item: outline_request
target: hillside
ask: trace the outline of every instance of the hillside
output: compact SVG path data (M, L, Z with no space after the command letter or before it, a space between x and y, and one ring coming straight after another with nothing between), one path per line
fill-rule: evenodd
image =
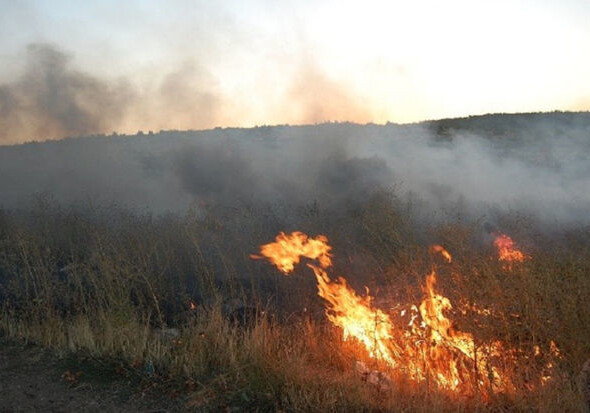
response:
M1 148L0 271L0 409L61 410L69 403L82 410L307 411L581 411L589 402L587 369L590 352L590 222L587 212L590 205L590 139L588 114L500 115L408 125L327 124L295 127L284 126L83 138Z
M586 220L590 201L588 177L590 173L590 113L555 113L542 114L490 115L458 119L449 119L406 125L364 125L341 123L306 126L266 126L247 129L229 128L206 131L168 131L130 136L95 136L13 146L0 147L0 205L6 208L25 207L39 194L49 195L62 204L95 205L116 205L155 212L184 211L192 204L233 205L239 203L305 204L316 201L327 208L364 197L376 190L395 188L396 193L406 200L408 195L422 201L430 214L453 208L460 202L468 213L477 215L493 209L526 210L544 219L570 223L579 219Z

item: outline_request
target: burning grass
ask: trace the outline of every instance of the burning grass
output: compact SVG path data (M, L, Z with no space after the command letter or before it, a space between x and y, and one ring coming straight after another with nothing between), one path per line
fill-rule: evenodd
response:
M186 406L203 412L232 407L251 410L334 411L409 410L581 410L584 402L575 380L590 352L590 266L589 233L583 229L543 235L525 221L500 216L498 225L514 238L509 246L526 258L508 263L496 247L499 234L487 235L478 222L446 224L419 229L392 199L374 198L338 217L323 215L321 210L295 209L288 215L305 232L330 236L308 236L301 232L285 232L269 243L287 225L272 209L211 210L205 214L155 218L118 210L92 215L43 204L25 214L8 211L0 215L0 329L4 335L54 348L57 352L83 354L102 360L115 360L149 380L168 380L186 400Z
M280 232L275 242L261 246L261 256L251 255L255 259L266 258L285 274L290 273L302 256L317 260L319 264L308 264L317 278L318 295L326 301L326 315L332 324L341 328L343 340L355 339L365 347L369 357L381 361L398 376L403 375L416 382L431 381L440 389L466 394L480 393L484 398L489 398L492 393L512 393L516 390L511 377L522 360L534 357L546 366L544 371L527 383L529 389L545 385L554 378L554 368L561 354L554 342L550 341L550 347L542 354L539 346L535 344L534 353L528 354L521 349L508 347L499 340L478 343L472 334L460 331L446 315L453 307L450 300L435 290L437 275L434 268L426 277L423 289L424 297L418 306L414 304L406 304L400 314L402 317L409 313L410 321L395 322L388 314L372 306L368 288L365 297L359 296L341 276L334 280L327 274L327 269L333 265L327 237L310 238L298 231L289 235ZM498 239L510 240L509 248L505 243L499 247L499 260L503 262L522 262L523 254L514 247L510 238L505 235L498 235L494 243L498 246ZM448 263L452 262L452 255L440 245L434 245L429 248L432 253L440 253ZM476 305L468 308L486 316L492 315L489 309L478 310ZM510 255L505 252L510 248Z

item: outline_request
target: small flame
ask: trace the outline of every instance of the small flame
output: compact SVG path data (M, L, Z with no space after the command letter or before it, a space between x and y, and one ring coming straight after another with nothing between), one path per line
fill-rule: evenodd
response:
M196 310L196 305L194 301L190 300L189 303L189 309L193 311Z
M515 245L514 241L509 236L504 234L498 233L495 237L494 244L497 249L498 253L498 257L499 261L508 263L508 267L511 267L511 263L516 262L523 262L530 257L521 252Z
M430 252L434 254L435 253L440 253L445 259L448 263L452 263L452 257L451 255L446 249L439 245L432 245L430 248Z
M249 256L254 259L262 259L266 258L285 274L292 272L295 265L299 263L302 256L311 259L317 259L323 268L331 267L331 254L329 253L331 247L328 243L327 237L320 235L315 238L310 238L305 234L297 231L287 235L283 232L279 233L274 242L261 246L261 255L253 255Z

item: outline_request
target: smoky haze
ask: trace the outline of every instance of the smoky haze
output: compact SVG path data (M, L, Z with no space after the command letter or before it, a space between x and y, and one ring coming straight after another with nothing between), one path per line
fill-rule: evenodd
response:
M21 141L25 136L30 140L37 140L70 136L80 136L107 130L120 122L128 105L133 98L133 93L124 81L110 84L71 68L70 59L66 54L47 44L35 44L27 46L26 61L24 70L15 81L0 86L0 143L13 143Z
M0 144L11 144L30 141L36 141L111 132L134 127L134 130L160 127L164 124L185 128L211 127L215 125L218 105L221 97L215 90L215 80L204 68L193 62L188 61L150 83L140 86L123 77L113 79L100 77L78 70L73 63L73 57L54 45L41 43L27 46L21 71L12 75L15 79L0 85Z
M549 113L544 114L496 115L402 125L360 125L348 123L335 123L310 126L280 126L245 129L229 128L206 131L164 132L134 136L100 136L0 147L0 188L2 206L12 208L25 207L35 194L48 193L65 204L107 203L156 212L184 212L191 206L287 205L296 206L316 203L325 210L337 213L367 200L376 192L394 192L401 201L411 202L423 216L444 217L460 211L474 217L488 216L494 211L515 211L527 213L551 223L570 224L590 224L590 113Z
M280 123L289 122L299 124L339 121L366 122L372 120L369 111L362 108L357 98L348 87L330 78L307 55L294 63L293 75L285 74L285 83L281 86L269 87L275 94L268 96L268 90L258 90L261 98L255 97L254 102L277 101L271 108L257 114L250 96L239 99L220 88L224 80L205 63L190 57L155 72L138 70L136 78L99 76L76 68L75 56L55 45L46 43L35 43L27 46L8 78L0 79L0 145L118 132L134 133L139 130L186 129L208 129L221 125L251 124L253 119L263 118L263 123Z

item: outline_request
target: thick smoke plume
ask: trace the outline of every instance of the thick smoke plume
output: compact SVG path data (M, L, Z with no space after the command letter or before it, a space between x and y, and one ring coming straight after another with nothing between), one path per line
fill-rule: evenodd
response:
M70 66L70 59L66 54L47 44L35 44L27 47L27 60L24 71L19 78L12 83L0 86L0 143L16 143L26 137L30 140L42 140L67 136L81 136L98 132L103 132L117 125L123 118L128 105L133 98L133 93L127 84L123 81L112 84L104 82L87 74L77 71Z
M347 121L366 122L372 120L369 111L363 108L353 93L342 84L330 78L307 58L295 63L293 74L285 74L283 87L268 85L268 90L257 89L258 96L247 95L238 100L220 87L223 82L205 63L187 58L179 63L169 64L163 71L139 71L134 78L110 78L97 76L77 69L71 56L54 45L41 43L28 45L20 72L12 73L11 80L0 81L0 145L117 132L133 133L139 130L185 129L208 129L221 125L305 123L318 123L328 121ZM276 105L267 103L276 100Z
M589 224L590 194L590 113L553 113L522 115L497 115L405 125L360 125L344 123L296 127L281 126L246 129L218 129L201 132L169 132L131 137L92 137L0 148L0 190L4 207L24 207L35 193L49 193L62 202L111 202L144 210L182 212L192 205L230 206L270 204L296 206L317 203L321 209L338 213L366 201L376 192L392 191L403 201L409 202L424 216L443 217L460 212L478 218L498 212L515 211L530 214L548 223Z

